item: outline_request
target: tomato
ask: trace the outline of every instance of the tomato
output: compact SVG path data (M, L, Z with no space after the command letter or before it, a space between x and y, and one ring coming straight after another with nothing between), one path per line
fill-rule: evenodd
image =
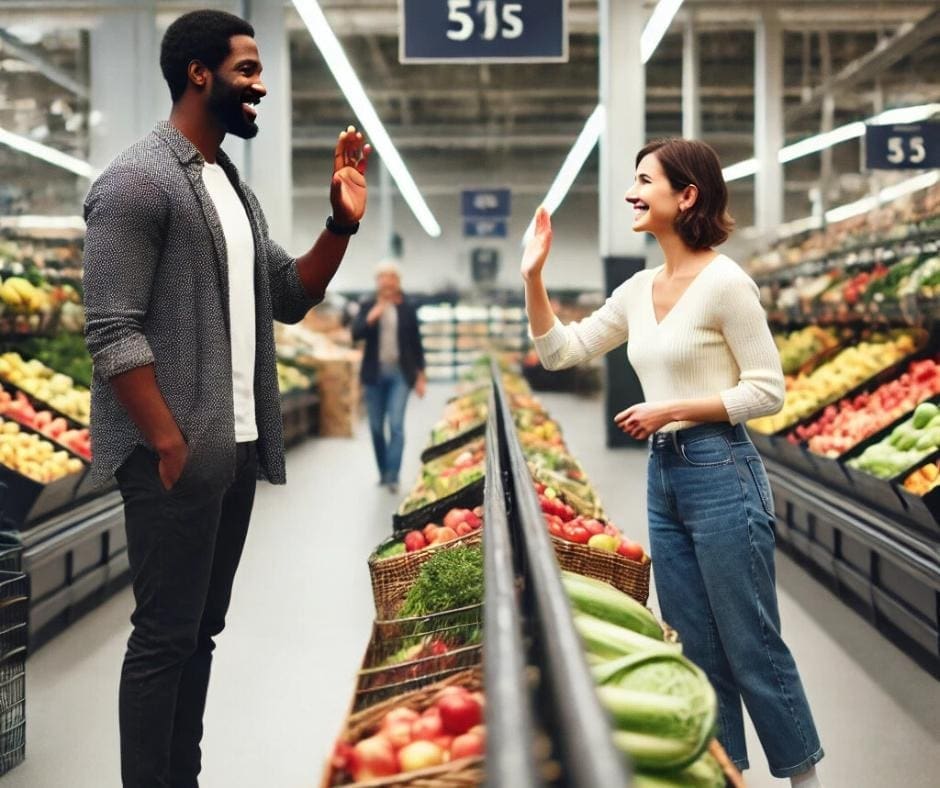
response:
M564 537L570 541L576 543L585 544L589 541L591 534L587 529L580 525L572 523L566 523L563 528Z
M603 534L605 529L603 524L595 519L583 519L579 518L581 525L588 530L591 535Z
M553 536L557 538L566 538L564 532L562 524L555 519L548 522L548 527L549 533Z
M442 698L437 704L445 733L457 736L465 733L471 728L482 722L482 709L479 703L468 694L463 696L457 695L452 695Z
M451 746L451 759L456 760L462 758L480 756L484 754L484 741L482 737L476 734L469 732L455 738Z

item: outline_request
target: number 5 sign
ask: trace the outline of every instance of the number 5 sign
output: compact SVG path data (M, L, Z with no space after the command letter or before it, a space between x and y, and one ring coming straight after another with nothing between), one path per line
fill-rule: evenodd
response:
M898 125L869 125L866 130L866 166L870 169L931 169L940 167L940 123L918 123Z
M567 0L399 0L401 18L400 59L401 63L455 62L459 63L508 62L568 62Z

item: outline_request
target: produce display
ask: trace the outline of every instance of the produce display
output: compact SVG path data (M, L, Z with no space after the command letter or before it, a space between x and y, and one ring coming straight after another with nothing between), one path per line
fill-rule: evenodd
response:
M832 458L838 457L915 408L920 403L940 393L940 355L936 358L912 362L906 371L898 378L883 384L870 393L864 393L828 406L816 420L798 427L786 437L792 444L806 441L809 449L815 453Z
M428 706L423 708L417 703L399 705L388 711L366 736L354 743L340 740L335 747L332 760L334 778L331 785L341 785L393 776L401 773L420 771L454 761L482 757L485 751L486 731L483 721L485 698L482 692L472 692L458 685L443 688Z
M90 435L88 428L72 429L64 418L56 416L48 410L37 411L23 392L17 392L15 397L0 388L0 414L23 425L39 432L87 460L91 460L92 456Z
M36 359L26 361L18 353L8 352L0 356L0 379L13 384L32 396L82 425L89 425L91 400L90 391L77 385L67 376L55 371Z
M464 608L482 603L484 578L482 549L478 546L455 546L450 549L438 552L423 565L417 580L405 599L398 613L398 618L411 618Z
M421 474L415 486L400 507L399 514L407 514L448 496L484 477L485 473L485 440L481 437L441 457L436 458L423 466Z
M304 391L313 388L314 382L312 378L293 366L288 365L278 360L277 365L277 370L279 391L282 395L295 391Z
M66 451L58 450L51 442L36 435L22 431L18 423L0 418L0 464L12 469L24 476L42 484L48 484L71 474L80 473L85 467L79 459L71 457Z
M87 388L91 386L93 373L93 364L82 334L78 333L61 333L51 337L34 337L16 342L15 349L28 358L36 359L52 369L69 377L78 384Z
M796 374L806 364L821 354L838 346L839 342L836 330L829 328L823 328L816 326L810 326L785 334L778 334L773 337L779 352L784 373L788 375Z
M913 416L898 426L883 440L866 448L860 456L848 461L847 465L883 479L890 479L911 468L935 452L940 446L940 408L932 403L921 403L914 412Z
M913 472L904 480L903 485L905 489L914 494L920 496L925 495L940 485L940 462L934 461L927 464Z
M481 506L473 509L459 508L451 509L444 517L441 524L430 522L422 529L412 529L379 552L377 556L379 560L418 551L443 544L468 535L483 527L483 510Z
M432 428L431 445L443 443L485 423L487 416L487 403L488 389L483 389L485 397L478 394L456 398L447 404L442 419Z
M917 350L917 333L911 330L895 330L881 339L876 338L848 347L810 373L787 377L785 403L779 413L750 421L748 426L760 433L772 434L780 431L809 416L822 407L834 401L876 374L886 369Z

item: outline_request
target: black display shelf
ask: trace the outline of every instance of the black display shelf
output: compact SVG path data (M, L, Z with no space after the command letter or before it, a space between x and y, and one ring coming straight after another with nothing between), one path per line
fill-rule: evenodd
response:
M765 461L775 497L778 543L824 580L909 655L940 679L940 541L885 511L849 497L820 480L797 474L768 457Z

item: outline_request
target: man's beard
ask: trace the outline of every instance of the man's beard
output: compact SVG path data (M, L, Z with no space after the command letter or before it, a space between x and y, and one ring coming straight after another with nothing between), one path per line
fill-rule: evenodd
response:
M242 106L250 95L252 91L242 91L229 83L219 76L215 75L209 97L208 106L210 111L218 119L225 131L243 139L250 139L256 136L259 129L254 119L249 119Z

